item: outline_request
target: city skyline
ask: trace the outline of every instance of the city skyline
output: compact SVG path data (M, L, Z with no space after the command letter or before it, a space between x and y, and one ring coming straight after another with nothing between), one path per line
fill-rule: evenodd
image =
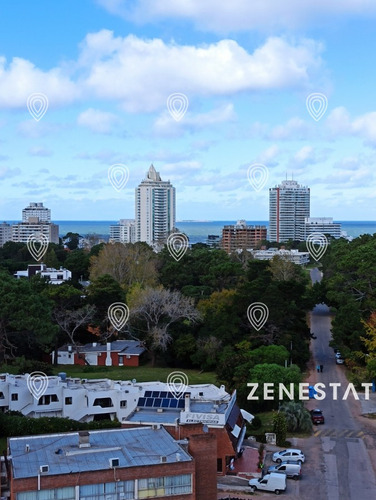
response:
M373 166L376 162L375 104L370 97L374 93L375 70L371 63L375 38L376 5L370 0L332 2L329 6L320 1L281 3L275 0L267 0L257 7L257 2L236 0L231 6L193 0L187 5L183 0L170 5L163 0L96 0L68 1L63 5L41 0L37 5L21 0L16 5L10 1L3 2L0 11L0 183L3 196L0 202L0 220L18 220L19 209L33 200L43 200L58 220L115 220L134 217L134 190L151 162L165 181L170 181L179 194L176 207L176 220L266 220L268 216L268 189L287 177L311 188L311 213L318 217L332 216L336 220L376 220L376 178ZM124 189L117 192L108 181L108 169L115 164L127 165L130 177ZM268 183L258 191L251 186L247 177L248 167L257 163L265 165L269 174ZM28 111L27 102L30 94L43 93L48 99L48 108L38 122ZM167 101L173 93L183 93L189 102L186 113L178 120L168 112ZM306 99L313 93L322 93L329 103L323 116L317 121L306 106Z

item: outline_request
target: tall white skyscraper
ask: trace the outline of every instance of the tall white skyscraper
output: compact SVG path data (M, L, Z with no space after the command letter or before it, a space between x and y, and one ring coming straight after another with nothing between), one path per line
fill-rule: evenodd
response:
M285 242L289 240L305 241L305 219L310 216L310 188L299 185L296 181L290 180L285 180L280 185L269 189L269 240L276 242Z
M29 217L38 217L40 222L51 222L51 210L43 206L43 203L39 202L38 203L30 202L29 206L22 210L22 222L28 222Z
M171 185L170 181L162 181L159 172L156 171L152 164L149 169L146 177L136 189L135 206L136 236L136 241L143 241L151 245L163 244L166 240L168 236L175 227L176 217L175 188Z

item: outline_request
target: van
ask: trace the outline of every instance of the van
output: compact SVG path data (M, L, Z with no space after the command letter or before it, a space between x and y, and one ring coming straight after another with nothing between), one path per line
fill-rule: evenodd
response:
M286 475L280 473L272 472L267 474L263 478L257 479L252 479L249 481L249 485L251 488L252 493L257 490L269 491L273 492L278 495L282 492L286 490Z
M280 472L285 473L287 477L291 477L295 480L299 479L301 476L301 467L300 465L296 463L282 462L281 464L274 466L269 467L267 471L268 473L273 472Z

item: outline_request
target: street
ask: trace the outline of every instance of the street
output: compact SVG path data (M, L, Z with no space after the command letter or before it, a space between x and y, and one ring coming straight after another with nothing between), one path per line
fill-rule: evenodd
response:
M376 421L363 417L360 402L355 399L351 391L346 400L342 399L348 385L345 373L345 366L336 364L334 350L329 346L331 319L330 310L325 304L318 304L310 314L310 330L318 338L311 340L312 359L309 365L309 374L306 380L311 385L320 382L325 384L326 397L320 401L312 399L306 402L306 407L310 409L317 408L321 409L325 417L325 424L314 425L312 437L306 438L290 438L291 447L302 449L306 457L306 461L302 466L302 478L298 481L287 479L287 489L282 498L291 499L318 500L370 500L376 498L376 477L374 467L376 468ZM266 446L266 467L272 465L271 456L276 447ZM254 496L267 499L276 497L274 493L256 492ZM318 269L312 269L311 278L313 282L321 280L321 274ZM333 399L333 390L328 384L339 383L337 399ZM249 492L247 487L242 495L238 493L238 498L248 498ZM316 368L317 364L323 364L323 373L317 372ZM217 498L226 498L224 493ZM376 397L371 393L372 399Z

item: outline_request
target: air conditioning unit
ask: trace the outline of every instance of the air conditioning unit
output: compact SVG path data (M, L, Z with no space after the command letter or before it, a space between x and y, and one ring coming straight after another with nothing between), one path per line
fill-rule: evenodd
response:
M49 465L41 465L39 469L40 471L40 473L45 473L49 472Z
M163 408L157 408L157 413L161 413L165 410Z
M111 468L118 467L119 465L119 458L111 458L109 459L110 465Z

